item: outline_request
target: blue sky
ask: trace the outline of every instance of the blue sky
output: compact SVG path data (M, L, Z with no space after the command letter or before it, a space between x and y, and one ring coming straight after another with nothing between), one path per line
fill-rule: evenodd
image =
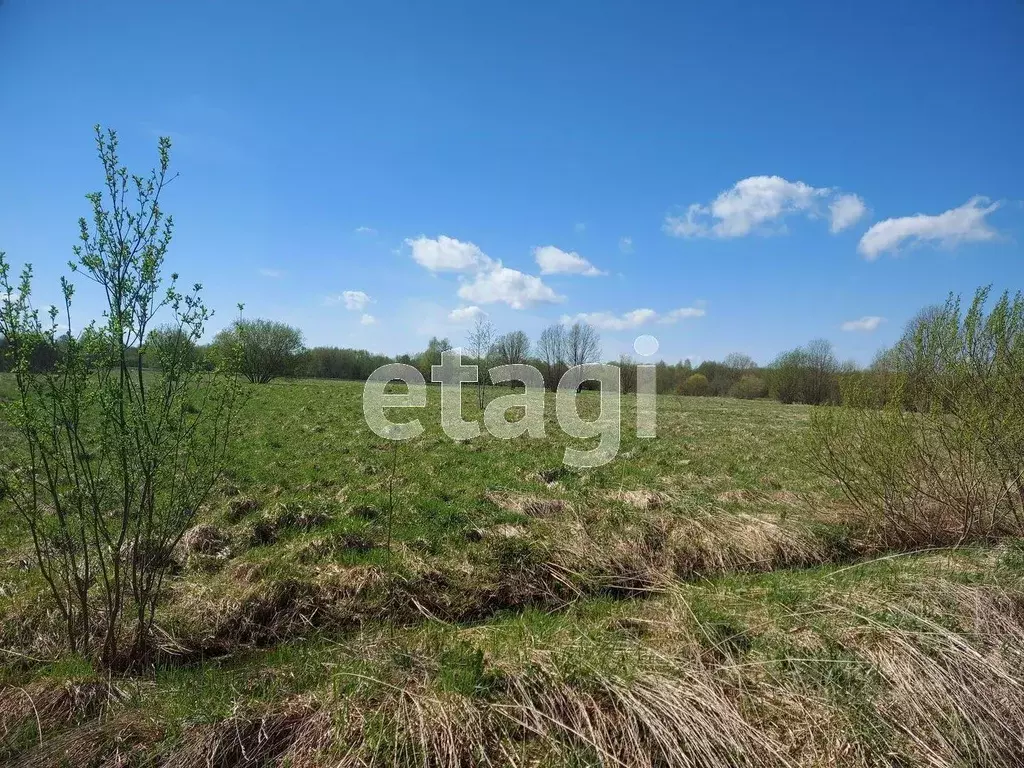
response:
M98 122L119 130L124 158L134 170L152 166L157 135L170 135L177 178L164 199L177 224L169 264L190 282L202 281L220 328L244 301L247 313L301 326L308 343L364 347L391 354L422 349L432 333L463 342L476 306L502 331L521 328L534 337L551 321L585 315L600 327L606 358L627 350L640 332L658 336L662 358L716 358L741 350L766 363L779 351L819 336L831 339L841 357L867 362L921 306L987 283L1016 290L1024 277L1024 4L1011 0L970 3L393 3L5 0L0 15L0 246L15 263L34 262L39 302L53 301L86 205L83 194L100 186L90 127ZM78 310L95 315L99 299L82 285Z

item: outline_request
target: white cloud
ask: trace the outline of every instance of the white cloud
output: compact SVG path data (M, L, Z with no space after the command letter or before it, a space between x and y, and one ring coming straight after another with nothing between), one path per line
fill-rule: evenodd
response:
M672 310L659 318L659 322L663 324L671 324L677 322L678 320L690 318L702 317L707 313L702 307L685 307Z
M885 318L877 316L865 316L857 320L843 322L840 328L844 331L865 331L869 332L877 329L881 323L885 322Z
M539 278L504 266L500 260L492 259L474 244L441 235L436 240L422 236L404 241L411 247L413 259L432 272L447 271L466 273L472 277L463 278L457 293L464 300L476 304L505 303L515 309L522 309L545 303L556 303L564 299Z
M458 296L464 300L480 304L503 302L515 309L523 309L539 304L560 302L564 299L538 278L503 266L499 263L478 273L472 282L465 283L458 289Z
M536 263L540 266L541 274L577 274L587 276L598 276L608 274L600 270L576 252L566 252L554 246L549 245L534 248L533 252Z
M830 229L831 233L837 233L851 226L867 213L867 208L862 198L855 194L845 194L839 196L829 205L830 219Z
M754 234L769 234L779 231L779 226L773 229L769 226L791 214L800 214L816 218L820 213L820 203L825 200L831 200L833 205L839 203L841 212L848 217L853 214L853 199L863 204L856 195L839 195L833 187L816 188L801 181L792 182L778 176L754 176L740 180L731 188L722 192L708 204L691 203L683 214L666 214L662 230L674 237L701 237L732 238ZM838 231L857 219L853 219L832 231ZM832 213L833 227L837 225L836 213Z
M577 322L584 322L603 330L618 331L637 328L651 322L657 322L665 324L673 323L683 318L698 317L705 315L704 309L690 307L672 310L664 314L660 314L654 310L647 308L636 309L619 315L609 312L580 313L573 316L565 315L560 319L566 324Z
M347 290L343 292L342 299L347 310L354 311L362 311L373 301L369 295L362 291Z
M281 270L266 268L259 268L259 274L265 277L277 279L283 277L285 273Z
M405 243L411 248L413 259L422 266L433 272L447 271L456 272L469 272L476 271L494 263L478 246L469 242L463 242L445 235L433 239L423 236L413 239L406 239Z
M365 313L361 315L360 322L363 325L372 325L377 322L376 318L370 314Z
M995 239L999 234L986 222L986 216L999 208L1000 202L991 203L987 197L975 196L962 205L937 215L917 214L910 216L886 219L873 225L862 237L857 250L869 261L876 260L884 251L896 252L906 240L929 241L945 247L951 247L961 242L977 242Z
M580 313L574 316L562 316L562 322L567 325L576 322L588 323L598 329L607 330L624 330L639 327L657 316L655 310L643 308L635 310L619 315L609 312Z
M449 321L460 324L468 323L474 321L479 317L484 317L488 314L478 306L472 305L473 306L462 307L452 310L448 316Z
M619 239L619 249L622 254L632 254L634 249L632 238L627 236L624 236Z
M367 226L359 226L353 231L358 234L363 234L372 235L377 234L377 230L375 228Z

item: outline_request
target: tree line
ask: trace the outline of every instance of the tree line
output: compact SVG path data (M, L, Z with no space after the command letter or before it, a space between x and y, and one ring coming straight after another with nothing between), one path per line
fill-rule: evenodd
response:
M187 348L200 366L230 370L259 385L282 377L366 380L377 367L395 362L413 365L430 382L432 365L440 365L442 353L455 347L448 337L431 337L423 351L391 357L362 349L322 346L305 348L301 331L284 323L261 318L238 318L205 346L179 337L179 331L170 325L151 330L146 343L125 350L130 367L159 368L159 355L141 352L171 345ZM749 399L772 398L784 403L827 404L840 402L842 377L862 372L851 362L840 365L828 340L820 339L778 355L768 366L759 366L750 356L734 352L720 361L706 360L695 366L688 360L671 364L661 360L655 365L658 394ZM584 322L551 324L533 342L522 329L498 334L490 321L478 317L461 347L465 364L477 364L484 372L496 365L529 364L541 371L548 389L554 389L568 368L601 360L600 335L594 327ZM34 371L49 371L60 357L60 345L67 342L62 337L34 346L30 366ZM620 366L623 392L635 392L637 360L625 354L611 363ZM10 370L12 359L7 341L0 337L0 371ZM883 370L894 352L886 352L869 370Z

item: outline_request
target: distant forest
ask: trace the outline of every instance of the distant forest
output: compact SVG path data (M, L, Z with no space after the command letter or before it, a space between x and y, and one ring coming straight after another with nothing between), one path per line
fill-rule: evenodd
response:
M868 376L889 370L902 349L909 346L933 310L923 310L908 326L901 341L892 349L883 350L866 370L852 362L840 363L829 341L820 339L782 353L767 365L760 365L743 353L728 354L722 361L706 360L695 366L689 361L656 363L657 393L707 397L772 398L785 403L830 404L840 403L843 378ZM273 320L238 320L210 344L189 350L207 360L211 367L224 362L223 348L246 349L246 359L259 373L238 369L257 384L279 377L366 380L374 370L385 364L396 362L415 366L429 382L432 366L440 363L441 353L456 346L447 338L432 337L423 351L391 357L359 349L322 346L305 348L300 331ZM500 364L529 363L541 370L548 387L553 389L568 366L600 361L600 339L596 329L584 323L550 325L534 343L520 330L496 336L489 322L479 319L462 346L465 361L486 368ZM56 343L34 347L31 367L39 371L52 369L59 357ZM635 391L637 361L628 355L609 362L622 367L622 388L627 393ZM181 342L173 328L163 327L152 332L146 346ZM9 370L13 356L6 341L0 337L0 371ZM143 350L142 368L156 367L157 356ZM130 367L139 366L139 348L130 349Z

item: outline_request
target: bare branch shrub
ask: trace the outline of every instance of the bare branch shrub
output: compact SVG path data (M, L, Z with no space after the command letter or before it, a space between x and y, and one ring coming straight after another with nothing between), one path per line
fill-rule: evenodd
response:
M483 316L478 316L467 338L470 353L474 362L478 367L477 387L478 406L482 409L484 405L484 388L488 365L488 361L491 355L494 336L494 325Z
M920 317L886 360L885 369L844 381L843 406L812 412L812 462L820 472L841 485L848 498L863 512L888 543L961 543L969 539L1019 533L1024 515L1024 298L1003 293L986 315L988 288L978 290L969 308L963 312L959 298L951 297L942 309Z

